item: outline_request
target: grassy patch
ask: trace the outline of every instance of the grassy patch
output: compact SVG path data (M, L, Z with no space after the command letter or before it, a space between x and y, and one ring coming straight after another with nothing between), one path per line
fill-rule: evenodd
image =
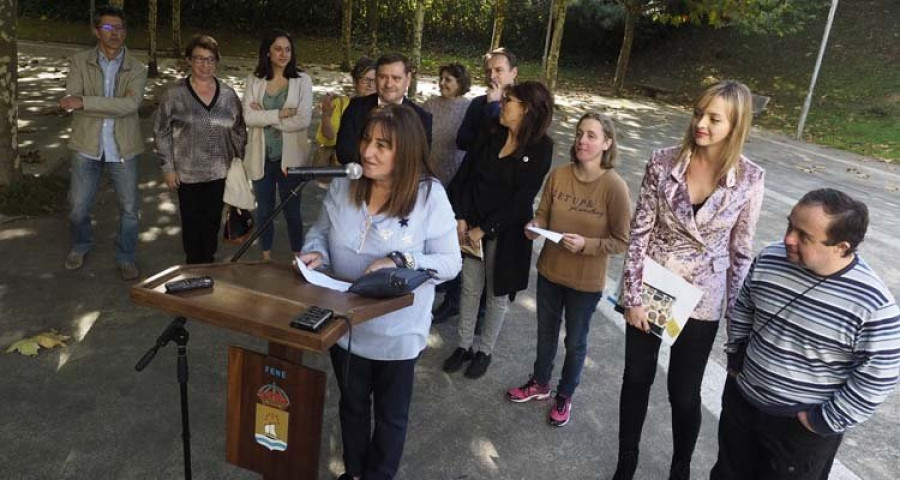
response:
M69 184L67 179L60 175L50 175L46 176L28 176L8 187L0 187L0 213L12 216L27 215L32 216L52 214L57 214L65 211Z

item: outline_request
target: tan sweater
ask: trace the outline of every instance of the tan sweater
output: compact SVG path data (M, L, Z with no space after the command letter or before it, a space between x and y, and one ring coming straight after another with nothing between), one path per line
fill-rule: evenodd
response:
M535 218L538 225L558 233L575 233L585 237L585 246L581 253L572 253L560 244L545 241L537 266L539 273L552 282L580 291L591 292L602 291L605 286L607 256L624 252L628 244L631 215L631 202L627 185L612 168L594 182L582 182L575 175L573 164L554 169L548 176Z

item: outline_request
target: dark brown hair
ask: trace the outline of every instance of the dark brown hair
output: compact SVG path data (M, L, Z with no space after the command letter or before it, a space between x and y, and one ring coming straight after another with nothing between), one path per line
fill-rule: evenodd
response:
M439 68L439 78L445 72L456 79L459 85L459 96L465 95L471 89L471 78L465 66L458 63L450 63Z
M220 56L217 41L212 37L207 35L197 34L190 38L185 48L185 58L191 58L193 54L193 50L196 48L200 48L208 50L213 53L217 62L220 60Z
M121 8L109 5L104 6L100 6L95 9L92 19L95 28L99 28L103 16L107 16L118 17L122 22L124 27L126 24L126 20L124 12Z
M399 62L402 62L405 70L404 73L409 74L411 71L411 67L409 59L405 55L398 53L386 53L379 57L376 62L376 69L382 66L391 64Z
M283 30L277 29L270 29L263 37L260 44L258 63L254 71L254 75L258 78L263 78L267 80L272 80L274 73L269 55L269 51L272 45L277 39L282 37L286 38L289 43L291 50L291 56L283 72L283 76L288 79L293 78L299 78L299 73L303 71L298 69L296 63L296 52L293 39L289 33Z
M363 127L363 134L359 144L360 148L372 141L373 131L376 126L381 126L383 132L389 140L394 151L393 180L390 197L378 213L382 213L390 217L403 218L411 213L416 203L420 181L432 179L433 175L425 162L430 153L423 124L417 113L407 106L390 104L371 110ZM373 184L372 180L365 176L351 183L350 194L351 201L358 206L362 206L370 197Z
M368 71L376 69L376 65L375 61L368 57L360 57L356 62L352 69L350 73L354 83L359 81L362 77L363 78Z
M834 246L841 242L847 242L850 247L843 255L848 256L856 251L859 244L863 241L868 228L869 220L868 208L863 202L859 201L840 191L832 188L823 188L808 192L800 199L797 205L802 206L819 205L830 218L830 222L826 230L827 238L826 245Z
M542 82L534 81L528 81L518 84L507 86L504 92L505 96L514 97L522 102L525 112L516 133L516 150L513 154L518 155L528 146L545 138L552 120L554 104L553 95Z

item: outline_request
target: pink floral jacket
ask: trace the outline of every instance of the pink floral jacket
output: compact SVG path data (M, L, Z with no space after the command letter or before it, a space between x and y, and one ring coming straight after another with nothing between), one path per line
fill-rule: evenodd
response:
M729 171L695 216L689 197L685 174L690 158L678 163L678 146L655 151L647 165L631 226L631 235L623 274L625 307L640 306L643 262L646 255L702 290L704 294L691 316L695 319L717 321L733 305L753 258L753 240L764 192L764 170L743 156L735 168Z

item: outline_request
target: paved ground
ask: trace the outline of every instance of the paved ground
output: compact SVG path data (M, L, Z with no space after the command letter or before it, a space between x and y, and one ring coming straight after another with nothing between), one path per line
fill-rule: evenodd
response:
M0 218L0 346L51 328L75 336L69 348L43 352L36 358L0 355L0 446L0 477L15 479L117 479L178 478L182 470L180 430L174 349L163 350L142 374L132 368L171 318L128 301L128 285L117 278L112 257L117 208L110 184L105 182L96 209L97 246L82 270L70 272L61 267L68 247L65 217ZM455 345L455 322L436 326L419 365L409 438L399 479L579 479L610 478L615 465L618 396L624 353L622 320L604 305L594 318L584 379L576 397L571 425L560 429L546 425L547 404L513 405L502 399L505 389L522 381L530 371L535 339L533 284L512 306L488 374L477 382L441 372L440 363ZM862 252L896 293L900 293L900 269L895 268L891 244L900 233L897 215L900 170L856 155L798 142L759 130L753 132L746 152L767 170L767 192L757 238L758 246L781 238L789 208L806 190L825 185L837 186L869 202L873 225ZM259 340L190 322L190 391L194 476L205 479L250 479L259 477L224 462L225 363L228 344L263 350ZM555 164L565 164L575 122L584 108L610 113L617 121L622 159L620 170L635 193L650 150L678 142L688 118L684 111L649 103L582 95L561 97L553 134L557 144ZM20 45L22 112L23 148L40 148L42 161L26 165L26 171L48 174L65 162L61 128L68 119L43 114L61 94L65 57L80 47L26 43ZM900 419L900 401L895 393L869 422L845 437L832 478L890 479L900 468L900 462L893 448ZM144 199L139 263L147 276L182 261L176 204L160 181L155 160L149 154L142 157L141 189ZM665 478L671 453L669 418L664 381L657 381L652 394L638 478ZM716 347L705 383L703 428L692 468L695 478L706 478L716 456L715 432L724 358ZM330 374L320 478L329 480L342 471L336 412L336 387ZM317 93L338 87L342 76L312 68ZM251 69L246 60L223 64L223 77L235 82ZM316 217L321 191L311 187L303 199L306 222ZM276 239L277 261L289 260L281 222ZM331 373L327 358L311 357L307 364ZM613 262L610 284L618 278L620 262ZM220 257L226 260L236 248L223 246ZM663 378L667 355L662 353L659 379ZM427 81L422 90L430 95L436 89Z

